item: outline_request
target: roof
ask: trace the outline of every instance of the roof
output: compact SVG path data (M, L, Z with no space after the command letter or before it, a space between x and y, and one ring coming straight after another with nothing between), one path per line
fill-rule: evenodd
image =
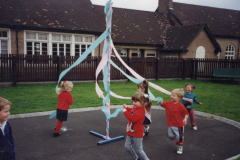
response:
M225 9L210 7L195 5L180 3L173 2L173 8L175 8L171 11L178 19L184 25L189 25L202 23L206 23L212 32L215 37L219 36L219 37L223 36L224 37L240 37L240 11L234 10Z
M178 51L187 52L188 47L192 42L198 35L202 30L206 30L205 31L209 37L217 51L221 51L221 50L218 44L213 36L210 31L206 24L197 24L195 25L191 25L181 26L171 27L167 28L166 33L166 45L163 50L168 51Z
M50 31L84 33L95 34L99 35L105 31L105 21L104 6L92 5L91 0L20 0L0 0L0 13L1 17L0 22L0 27L10 27L19 26L20 29L26 29ZM114 42L118 43L127 44L157 45L163 45L164 31L166 25L169 25L167 19L160 13L126 9L118 8L113 8L112 37Z

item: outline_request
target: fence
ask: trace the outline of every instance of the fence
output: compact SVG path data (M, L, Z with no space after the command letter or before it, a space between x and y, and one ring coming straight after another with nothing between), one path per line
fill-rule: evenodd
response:
M143 77L147 79L172 78L190 78L194 79L201 78L210 78L219 79L212 76L212 70L215 68L240 68L240 60L228 60L220 59L222 60L212 59L188 59L148 58L127 58L123 57L124 62L126 63L134 70ZM17 82L36 82L57 81L59 76L61 72L70 66L76 61L78 57L52 56L32 56L20 54L21 55L11 54L0 54L0 82L12 82L16 85ZM87 57L83 62L72 69L62 78L65 80L77 81L90 80L95 80L95 72L98 65L102 57ZM123 74L113 67L111 67L111 79L127 79ZM126 68L122 65L118 59L113 57L112 60L115 63L125 72L129 74ZM102 79L101 73L97 79Z

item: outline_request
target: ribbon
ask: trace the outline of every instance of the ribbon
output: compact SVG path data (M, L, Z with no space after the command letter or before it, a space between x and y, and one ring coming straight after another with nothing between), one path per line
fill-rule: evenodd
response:
M145 79L142 77L131 68L125 63L119 55L115 48L113 44L113 41L111 44L114 52L116 56L125 67L130 71L132 75L136 77L138 79L143 81ZM154 84L150 82L149 81L149 86L150 86L155 89L159 91L168 95L171 95L171 92L168 91L161 87ZM186 98L183 97L183 99L187 101L192 102L192 99Z

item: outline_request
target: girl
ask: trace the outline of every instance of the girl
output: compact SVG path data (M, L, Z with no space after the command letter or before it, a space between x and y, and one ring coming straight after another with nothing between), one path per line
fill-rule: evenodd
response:
M144 151L143 150L142 142L144 133L143 127L143 123L145 118L145 112L144 105L151 105L152 103L151 99L145 94L142 92L136 92L132 97L133 108L129 108L126 104L123 104L124 110L123 108L123 112L125 116L128 119L129 123L128 121L126 132L127 130L127 135L125 143L125 147L128 152L132 157L134 160L138 160L138 154L142 160L149 160ZM134 144L135 152L132 146Z
M57 108L57 117L56 117L58 120L55 131L53 136L56 137L60 136L61 134L59 131L62 125L63 121L67 121L67 120L69 105L72 105L73 103L73 99L71 94L70 93L73 87L73 83L69 81L62 81L59 88L57 90L58 98L59 102Z
M192 129L196 131L197 129L195 118L194 111L194 104L184 100L182 100L182 102L188 111L190 116L190 119L191 127L194 128ZM196 87L191 84L187 84L186 83L185 88L186 93L184 93L184 97L187 98L194 100L192 101L195 102L200 105L202 105L202 103L198 101L194 93L192 92L195 88Z
M145 119L143 123L144 129L144 134L145 132L144 136L148 136L150 126L149 128L149 126L151 123L151 116L150 112L151 108L151 105L146 105L145 108ZM138 92L142 92L148 95L148 82L149 81L145 80L141 83L140 83L137 85L138 89L137 88Z

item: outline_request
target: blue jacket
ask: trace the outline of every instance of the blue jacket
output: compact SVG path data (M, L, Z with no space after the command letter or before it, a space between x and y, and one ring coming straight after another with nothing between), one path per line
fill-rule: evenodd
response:
M184 92L184 97L187 98L194 100L192 101L195 102L198 104L199 104L199 102L196 97L194 93L192 91L191 94L185 93ZM188 109L190 109L194 108L194 104L192 103L191 105L190 102L187 101L182 99L182 102L184 106Z
M1 129L0 130L0 159L3 160L15 160L14 144L14 140L12 136L12 132L11 127L9 122L7 120L4 130L5 136L3 133Z

